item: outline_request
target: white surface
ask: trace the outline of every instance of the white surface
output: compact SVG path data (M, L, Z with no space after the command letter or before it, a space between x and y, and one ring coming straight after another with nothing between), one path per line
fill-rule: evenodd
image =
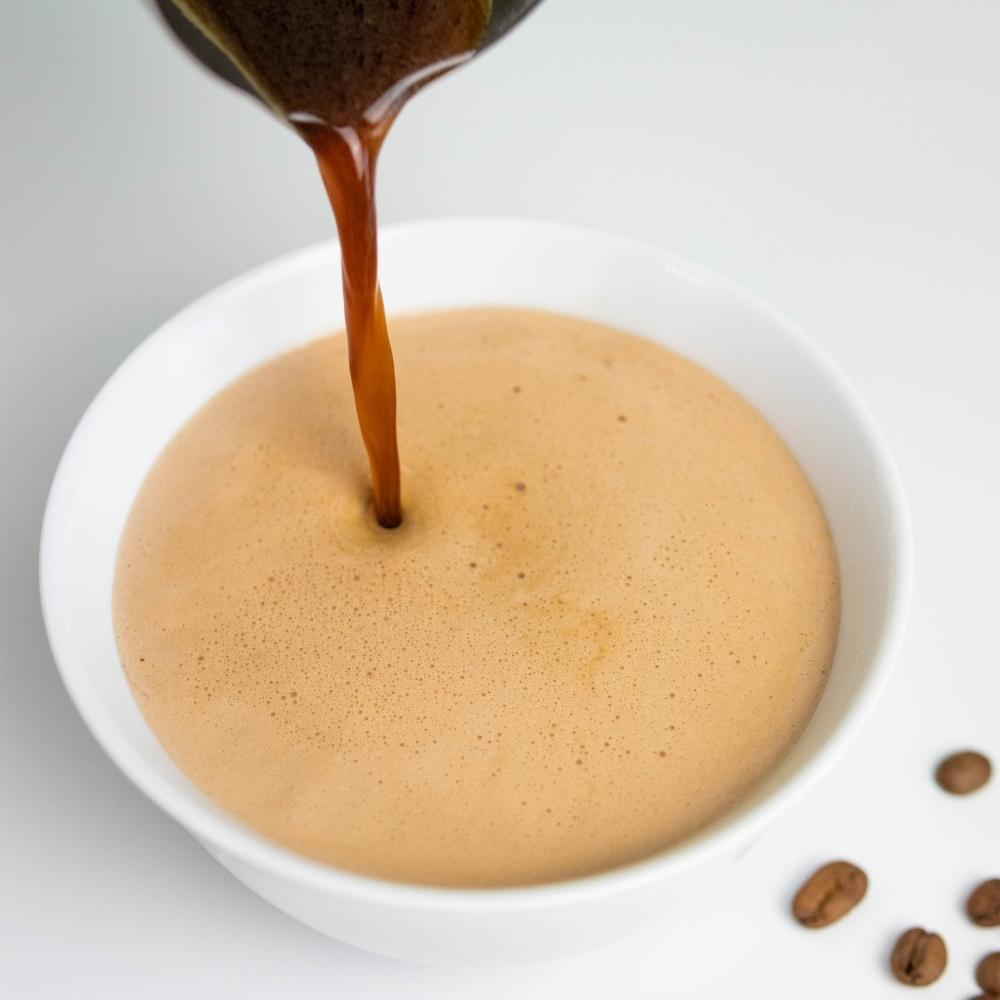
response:
M14 997L502 998L908 996L885 973L886 949L911 922L939 929L949 941L951 968L923 997L972 997L974 959L997 944L996 934L969 927L959 906L972 882L999 871L1000 782L967 801L947 800L928 778L938 754L968 742L999 755L1000 656L994 634L1000 467L996 453L1000 243L1000 7L992 0L947 5L929 0L622 2L550 0L501 47L420 97L401 119L386 146L381 175L382 216L388 220L472 211L553 217L636 234L705 261L759 291L808 331L850 374L887 432L909 490L918 546L914 614L900 667L871 727L834 774L731 868L731 894L703 898L679 930L653 929L601 953L551 965L470 975L412 968L339 947L276 913L230 878L114 770L87 734L60 687L42 633L33 578L42 503L57 457L83 408L117 362L170 313L226 276L330 232L319 184L300 145L240 98L205 80L176 54L139 4L34 2L7 5L0 20L0 489L4 530L0 542L0 752L0 993ZM871 872L869 898L844 924L808 934L786 919L787 898L804 872L832 855L853 857ZM533 159L518 165L513 152L533 147ZM601 186L617 175L618 195Z
M523 961L591 949L666 917L683 924L688 896L711 890L720 864L738 854L829 771L856 736L886 685L905 630L912 580L911 536L900 480L873 420L844 376L798 329L747 290L685 259L636 241L558 224L516 220L463 218L384 227L380 241L380 273L384 292L401 312L475 305L512 305L580 315L661 342L715 372L759 409L788 443L818 493L836 545L841 577L840 631L829 683L805 732L776 769L736 808L683 844L647 861L571 882L497 891L470 891L394 885L335 871L279 848L242 826L203 796L172 763L146 725L126 681L115 646L111 605L115 552L140 483L168 441L193 413L240 374L339 325L344 306L330 277L340 272L339 248L331 240L251 271L189 306L144 341L105 385L77 428L60 464L45 512L41 549L41 594L47 632L66 687L99 742L134 782L192 833L239 879L285 912L344 942L392 957L437 964Z

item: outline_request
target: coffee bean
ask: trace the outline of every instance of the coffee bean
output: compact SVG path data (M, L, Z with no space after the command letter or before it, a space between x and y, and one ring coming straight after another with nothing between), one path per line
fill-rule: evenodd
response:
M993 878L983 882L975 889L969 897L966 904L966 911L974 923L982 927L994 927L1000 925L1000 879Z
M819 868L801 887L793 900L792 909L795 919L804 926L810 928L822 928L838 920L851 910L865 895L868 883L866 874L854 864L846 861L833 861Z
M900 982L913 986L923 986L934 982L942 975L947 963L947 951L943 939L937 934L914 927L901 934L892 952L890 962L892 972Z
M968 750L953 754L942 761L936 770L936 779L941 787L952 794L965 795L975 791L985 785L990 778L992 769L989 759L975 751Z
M976 981L980 988L988 994L1000 994L1000 952L994 952L984 957L976 968Z

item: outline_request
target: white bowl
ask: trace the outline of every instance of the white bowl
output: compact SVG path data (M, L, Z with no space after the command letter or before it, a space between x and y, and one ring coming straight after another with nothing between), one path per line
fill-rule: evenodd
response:
M821 776L854 738L885 684L905 626L912 566L908 516L898 476L875 424L844 376L798 329L750 292L692 262L626 239L558 225L512 220L458 219L389 227L381 237L381 274L389 311L483 304L536 307L576 314L660 341L714 371L759 408L789 444L818 493L832 529L842 575L842 619L835 661L826 690L806 731L777 769L740 805L699 834L645 861L591 877L534 887L493 890L438 889L390 883L343 872L296 855L262 838L215 806L173 765L147 726L127 686L116 652L111 615L112 578L118 538L143 476L176 430L207 399L251 366L342 325L338 248L331 242L274 261L219 288L164 324L125 361L92 403L68 445L56 475L45 516L41 550L41 599L52 649L68 691L99 743L137 786L188 830L233 874L274 905L318 930L365 949L425 963L523 959L594 946L681 905L686 890L707 885L708 862L733 855Z

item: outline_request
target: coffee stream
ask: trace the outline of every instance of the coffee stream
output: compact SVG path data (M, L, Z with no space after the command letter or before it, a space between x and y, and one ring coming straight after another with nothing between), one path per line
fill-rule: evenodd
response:
M483 38L491 14L489 0L175 0L187 15L238 65L263 99L293 126L315 153L337 224L342 254L343 283L350 370L359 424L371 471L374 513L380 525L392 529L403 521L396 427L396 396L394 366L377 272L377 240L374 189L377 156L390 125L407 99L422 85L470 57Z

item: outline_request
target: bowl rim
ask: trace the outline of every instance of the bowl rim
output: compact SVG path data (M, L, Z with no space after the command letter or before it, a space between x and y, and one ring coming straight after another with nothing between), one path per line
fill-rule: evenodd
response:
M340 253L335 240L326 240L278 257L242 273L202 295L158 327L126 357L91 402L69 440L56 471L45 508L40 545L40 584L43 618L56 663L67 692L92 734L115 764L145 795L202 841L227 864L237 863L280 879L355 900L424 911L496 914L568 906L636 889L693 868L733 850L756 835L834 766L866 721L885 688L905 632L912 588L913 558L910 518L900 475L878 425L846 376L812 340L775 308L742 285L698 263L647 242L588 227L510 217L458 216L383 226L379 245L447 229L481 238L501 229L529 238L541 236L589 243L601 252L620 250L641 254L668 269L677 269L733 296L743 307L761 314L800 349L838 393L866 441L882 484L890 531L890 590L887 607L866 675L855 697L819 750L769 796L727 822L724 817L707 830L647 858L619 867L574 879L524 886L489 888L455 888L398 883L345 871L296 854L262 837L236 819L183 792L151 772L84 680L86 673L71 666L79 658L66 631L54 581L59 576L61 551L56 523L72 497L71 473L78 454L88 445L89 428L103 400L119 382L129 379L140 358L202 312L228 298L249 295L307 265L312 256Z

